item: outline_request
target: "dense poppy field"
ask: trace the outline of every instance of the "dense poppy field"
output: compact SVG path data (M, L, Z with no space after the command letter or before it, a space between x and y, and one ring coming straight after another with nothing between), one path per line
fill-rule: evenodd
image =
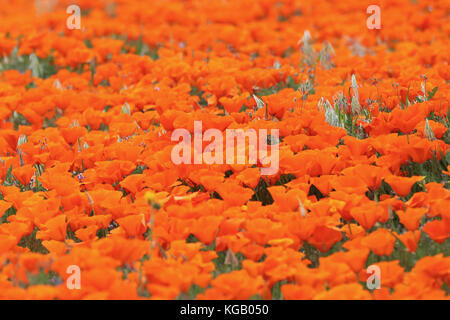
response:
M41 0L7 0L0 5L0 299L448 299L450 280L450 130L449 1L440 0L327 1L267 0L155 0L76 0L81 9L80 28L68 29L66 9L73 1ZM203 129L279 129L279 138L266 140L279 148L278 173L262 176L260 158L256 164L175 164L171 157L175 144L170 135L179 127L193 133L194 121L201 121ZM373 3L381 8L381 29L368 29L366 8ZM372 265L377 269L378 287L369 287Z

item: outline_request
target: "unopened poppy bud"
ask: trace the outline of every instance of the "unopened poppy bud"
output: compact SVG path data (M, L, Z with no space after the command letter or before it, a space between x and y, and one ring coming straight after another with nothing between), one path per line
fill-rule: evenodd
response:
M145 193L145 198L149 204L153 204L151 203L155 202L156 198L156 194L154 192L150 192L150 191Z

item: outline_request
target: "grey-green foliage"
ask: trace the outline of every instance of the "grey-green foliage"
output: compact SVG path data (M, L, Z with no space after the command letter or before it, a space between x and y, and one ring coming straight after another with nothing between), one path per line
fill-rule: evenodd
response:
M22 73L26 72L29 69L34 77L46 79L57 72L57 69L53 62L53 58L50 54L47 58L39 58L34 52L29 55L18 55L18 47L16 46L11 53L10 56L3 57L0 61L0 72L7 70L16 70Z

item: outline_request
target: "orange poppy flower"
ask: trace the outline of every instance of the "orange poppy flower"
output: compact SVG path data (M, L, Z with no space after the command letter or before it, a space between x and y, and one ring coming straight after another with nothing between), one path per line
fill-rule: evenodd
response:
M392 235L385 229L380 228L366 236L361 240L361 244L368 247L372 251L376 254L380 256L384 255L389 256L392 252L394 250L394 246L396 241L395 237Z
M407 178L409 177L402 177L391 175L393 176L389 176L384 179L392 188L396 194L403 197L409 194L410 191L412 186L419 181L423 180L425 178L422 176L418 176Z
M145 231L146 227L145 218L143 214L139 214L135 215L131 215L120 218L116 220L119 225L121 229L120 231L122 231L123 230L128 237L142 237L142 236ZM114 229L114 233L118 233L120 229Z
M420 225L420 221L423 216L428 212L428 209L424 208L412 208L408 207L405 211L400 210L396 211L396 213L399 217L400 221L408 230L413 231L418 229Z
M219 231L219 226L222 222L223 218L219 216L205 216L207 217L202 217L195 222L193 228L193 233L202 243L209 244L214 241Z
M253 191L247 188L241 187L235 182L226 181L226 182L216 187L216 190L228 205L233 206L240 206L246 203L253 195Z
M421 231L419 230L414 230L416 231L412 231L404 232L406 233L400 235L396 233L397 238L403 243L410 252L415 252L417 249L418 244L420 240L421 235Z
M17 180L24 186L29 184L31 180L35 173L35 169L32 164L28 164L23 166L13 168L12 173Z
M430 238L439 243L442 243L450 237L450 231L442 220L436 220L428 222L423 228L423 231L427 233Z
M65 215L59 215L53 218L52 218L43 224L39 226L40 230L37 232L36 237L37 239L48 240L52 240L63 241L66 237L67 223Z
M314 300L369 300L371 297L369 292L363 289L363 288L360 284L344 284L335 287L327 291L322 292L315 295Z

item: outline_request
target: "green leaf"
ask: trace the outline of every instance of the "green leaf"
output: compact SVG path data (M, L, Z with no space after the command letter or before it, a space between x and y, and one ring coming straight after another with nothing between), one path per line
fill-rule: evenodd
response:
M432 90L428 92L428 100L431 100L434 96L436 93L438 89L438 86L436 86L436 87L432 89Z

